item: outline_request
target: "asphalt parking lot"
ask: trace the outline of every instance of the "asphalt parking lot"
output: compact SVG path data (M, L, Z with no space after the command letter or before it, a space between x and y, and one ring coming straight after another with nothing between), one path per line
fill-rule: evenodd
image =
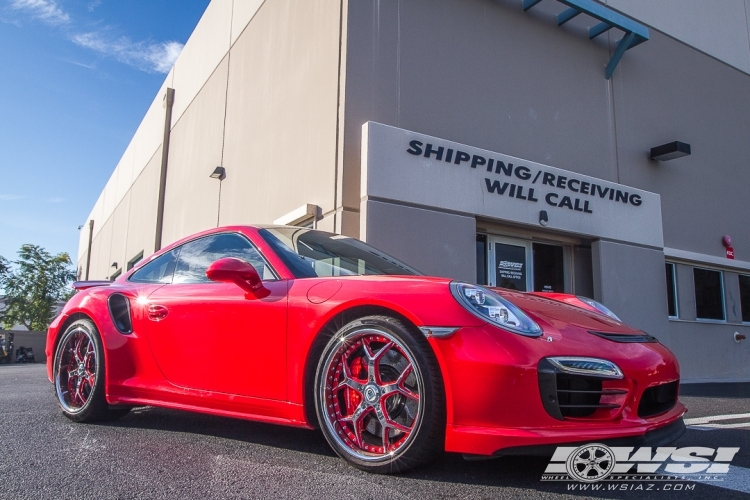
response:
M72 423L60 413L42 364L0 366L0 499L46 498L176 498L356 498L417 499L452 498L592 498L591 491L569 490L569 483L540 481L549 459L528 457L508 457L490 461L468 462L458 455L445 455L430 466L401 476L375 476L355 470L336 457L318 432L147 407L134 410L120 422L92 425ZM664 491L664 483L655 483L650 490L631 482L632 490L598 491L593 498L750 498L750 397L682 397L689 410L688 418L749 414L739 418L703 419L689 429L674 446L741 447L724 481L707 483L672 482L672 491Z

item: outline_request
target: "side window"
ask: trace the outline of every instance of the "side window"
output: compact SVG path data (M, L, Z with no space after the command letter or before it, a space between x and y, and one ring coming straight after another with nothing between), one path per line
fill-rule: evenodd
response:
M668 310L668 317L677 319L678 315L676 279L675 264L667 262L665 264L667 288Z
M127 263L127 271L131 270L135 265L143 259L143 251L141 251Z
M182 245L175 272L173 283L207 283L211 281L206 277L206 269L216 260L227 257L235 257L250 263L256 270L263 281L277 279L270 268L265 262L256 248L245 237L232 233L226 233L204 237Z
M739 275L740 293L740 297L742 317L742 321L746 323L750 322L750 276L744 275Z
M179 251L178 247L146 264L132 275L128 281L140 283L171 283Z
M698 319L717 320L725 320L724 308L723 285L723 277L720 271L706 269L694 268L695 299L696 303L696 315Z

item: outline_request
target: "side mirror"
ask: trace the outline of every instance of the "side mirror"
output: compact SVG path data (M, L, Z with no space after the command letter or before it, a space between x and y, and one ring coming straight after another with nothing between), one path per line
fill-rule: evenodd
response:
M263 298L269 295L270 291L264 287L261 278L253 266L247 262L238 258L230 257L220 259L212 263L206 270L206 276L212 281L233 283L246 292L246 298Z

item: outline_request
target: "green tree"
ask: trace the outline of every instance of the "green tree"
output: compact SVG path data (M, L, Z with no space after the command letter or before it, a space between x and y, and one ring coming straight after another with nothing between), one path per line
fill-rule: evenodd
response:
M67 300L74 292L67 286L76 278L70 257L67 253L51 254L39 246L26 244L18 252L19 260L12 262L0 256L0 290L4 291L5 306L0 312L0 322L7 329L19 324L32 331L45 331L53 318L56 303L61 300Z

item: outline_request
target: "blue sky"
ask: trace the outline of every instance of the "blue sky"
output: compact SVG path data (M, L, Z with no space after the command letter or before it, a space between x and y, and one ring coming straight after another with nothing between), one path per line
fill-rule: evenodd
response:
M0 0L0 255L15 261L17 250L25 243L40 245L53 253L68 252L75 261L78 245L78 228L85 220L157 92L165 76L208 4L206 0Z

